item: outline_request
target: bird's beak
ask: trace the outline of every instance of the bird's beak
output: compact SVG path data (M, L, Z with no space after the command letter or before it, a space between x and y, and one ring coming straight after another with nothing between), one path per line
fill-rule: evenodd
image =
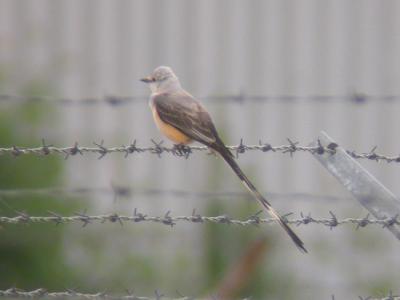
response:
M150 76L146 76L148 77L145 77L139 80L146 83L152 82L155 80Z

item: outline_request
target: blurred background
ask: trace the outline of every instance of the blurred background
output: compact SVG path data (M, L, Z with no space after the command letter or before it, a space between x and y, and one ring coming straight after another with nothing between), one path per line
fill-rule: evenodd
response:
M0 113L0 147L41 145L42 137L49 145L72 146L76 141L84 147L103 140L106 146L130 145L135 139L143 148L163 139L155 127L146 100L150 91L138 80L160 65L171 66L189 92L203 99L225 142L231 145L238 144L242 137L245 144L258 144L260 140L275 145L287 144L286 137L307 146L323 129L346 149L367 152L377 145L379 152L398 156L400 144L397 131L400 126L400 2L367 0L297 1L189 1L185 0L157 1L66 0L46 1L0 0ZM121 225L117 224L62 224L0 225L0 290L15 286L25 289L44 287L50 290L73 288L89 292L102 291L119 292L133 288L138 295L152 295L155 289L173 297L178 289L184 295L201 296L218 292L232 269L254 243L263 239L264 246L247 283L234 297L288 299L329 299L333 293L337 299L357 299L358 295L381 297L397 289L400 276L400 244L389 231L373 225L357 230L350 225L332 229L312 224L295 228L309 251L308 255L301 254L278 226L242 227L222 225L180 223L173 227L150 223ZM94 155L74 156L65 161L63 156L0 156L0 186L2 191L28 189L25 193L0 194L0 216L15 216L18 210L34 215L48 215L48 210L67 216L85 210L87 214L120 213L132 215L134 208L148 215L163 215L170 209L172 215L191 215L193 207L202 215L228 215L239 220L259 211L259 206L247 196L239 181L221 159L197 151L187 159L167 155L135 154L125 159L122 154L107 155L100 160ZM363 218L367 213L309 153L290 154L250 152L240 156L238 161L244 171L282 214L290 212L328 218L331 210L339 217ZM396 194L400 194L400 165L362 160L362 164ZM109 95L133 97L138 100L114 105L100 101L94 105L84 102L88 98L101 99ZM114 197L112 186L127 186L132 192L124 197ZM236 192L240 195L200 197L189 193ZM60 188L68 191L42 195L34 191L40 188ZM94 193L67 193L75 188L90 188ZM189 192L183 198L170 191ZM42 101L29 101L33 97L46 98ZM69 104L59 99L77 100ZM158 189L160 193L149 193L149 189ZM241 95L242 101L233 100Z

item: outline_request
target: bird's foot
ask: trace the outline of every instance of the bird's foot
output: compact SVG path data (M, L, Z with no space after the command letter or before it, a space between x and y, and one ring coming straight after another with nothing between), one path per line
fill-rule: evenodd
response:
M183 144L174 144L172 151L174 155L181 157L183 156L184 157L187 159L192 152L191 148Z

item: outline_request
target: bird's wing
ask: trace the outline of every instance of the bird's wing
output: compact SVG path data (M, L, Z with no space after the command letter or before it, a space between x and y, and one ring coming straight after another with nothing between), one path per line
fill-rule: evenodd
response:
M217 132L209 114L201 104L190 95L186 93L164 93L153 96L152 100L156 110L161 120L170 125L176 128L194 140L209 146L215 144L219 140Z

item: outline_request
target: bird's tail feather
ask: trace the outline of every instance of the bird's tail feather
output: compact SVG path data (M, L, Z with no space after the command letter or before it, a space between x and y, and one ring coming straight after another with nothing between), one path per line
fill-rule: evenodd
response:
M267 211L281 226L287 233L299 249L303 252L308 253L302 241L283 219L278 213L262 195L258 191L242 171L236 162L234 157L230 151L220 142L219 146L214 148L223 158L227 162L231 168L239 178L243 184L250 192L263 206Z

